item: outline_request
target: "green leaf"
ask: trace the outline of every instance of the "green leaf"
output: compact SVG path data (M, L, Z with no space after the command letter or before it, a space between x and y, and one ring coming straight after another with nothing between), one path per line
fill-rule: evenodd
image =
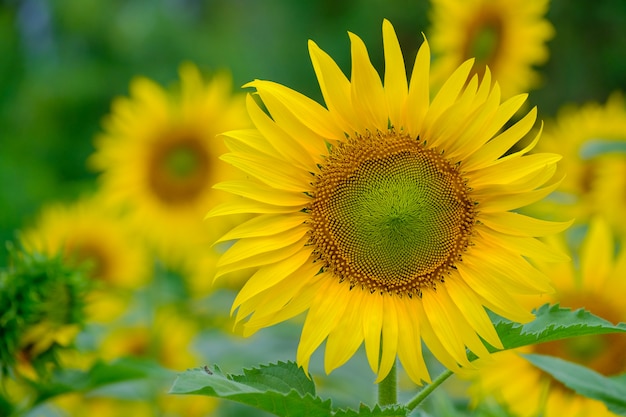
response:
M292 362L278 362L278 365L262 365L258 368L244 369L244 375L232 375L234 381L258 387L259 389L264 390L270 387L279 392L287 393L293 389L303 396L309 394L316 397L315 384L311 379L307 378L302 369Z
M626 333L626 324L622 323L615 325L602 318L598 317L583 309L573 310L566 308L562 308L557 304L550 307L547 303L535 311L536 318L531 322L523 325L500 318L494 321L495 327L505 349L512 349L524 346L579 336L612 333Z
M610 411L621 416L626 416L626 385L623 378L618 379L606 377L586 367L555 357L537 354L524 354L523 356L533 364L559 381L569 388L586 397L601 401L605 404Z
M189 370L178 375L170 390L170 394L194 394L205 395L235 401L284 417L295 417L299 416L312 417L328 417L331 413L331 400L324 401L315 395L314 383L309 380L302 369L292 362L277 362L279 363L246 370L243 375L232 375L224 374L218 366L214 366L212 370L208 368Z
M361 404L358 411L350 409L344 409L336 411L333 415L335 417L407 417L410 411L406 407L399 405L387 407L381 409L379 405L377 405L372 409L365 405Z

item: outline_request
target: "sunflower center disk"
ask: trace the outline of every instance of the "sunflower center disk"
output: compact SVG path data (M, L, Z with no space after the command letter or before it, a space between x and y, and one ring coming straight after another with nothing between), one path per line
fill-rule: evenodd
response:
M330 154L316 185L316 198L311 211L313 238L319 256L336 275L354 285L360 284L370 290L420 296L423 288L434 288L437 281L441 281L467 247L474 219L474 204L467 196L467 188L457 170L440 155L406 136L391 132L386 135L360 138L338 147Z
M148 182L153 193L163 202L167 204L178 205L193 202L207 187L209 176L209 157L205 148L199 139L190 136L178 138L174 140L164 141L156 146L151 157L148 169Z

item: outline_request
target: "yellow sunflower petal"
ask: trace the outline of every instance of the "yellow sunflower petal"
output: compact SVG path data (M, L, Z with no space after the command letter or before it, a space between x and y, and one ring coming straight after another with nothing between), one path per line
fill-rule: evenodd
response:
M342 140L345 136L343 130L329 117L328 110L309 98L286 87L269 81L256 80L253 82L245 85L244 87L256 87L261 97L271 96L277 102L282 103L283 107L291 110L291 114L295 117L303 124L321 137L336 140ZM268 101L268 106L274 116L273 101ZM282 125L285 121L276 119L278 123Z
M229 153L221 156L220 159L238 168L272 187L290 191L303 192L309 189L311 177L309 173L290 165L286 165L284 161L276 160L273 165L268 165L263 158L236 153Z
M255 311L243 327L245 338L262 328L270 326L295 317L310 307L311 301L319 290L321 284L326 276L325 274L317 274L318 270L312 262L304 265L283 281L281 285L264 292L252 305ZM241 318L247 316L244 311ZM251 298L248 303L252 302Z
M528 133L535 123L537 115L537 110L535 106L531 111L516 123L494 138L486 144L479 150L471 155L464 163L464 167L468 170L473 170L491 163L496 160L523 138Z
M502 212L498 213L486 213L481 216L481 221L487 226L496 231L517 236L544 236L561 232L571 225L572 221L566 222L552 222L538 219L517 213L511 212Z
M455 101L461 92L463 87L465 84L472 66L473 64L473 60L469 60L460 66L450 77L437 93L430 106L426 118L425 124L429 125L436 121L446 109L453 105Z
M383 304L379 298L375 297L365 297L363 305L363 318L362 323L366 354L369 364L372 370L377 373L379 368L380 348L381 333L383 324Z
M422 130L424 120L430 106L429 74L431 57L428 43L425 38L417 53L412 71L409 87L409 91L404 112L406 116L406 125L409 135L413 137L418 137Z
M383 36L385 59L384 90L391 125L395 127L401 127L404 119L403 114L405 101L408 95L408 86L403 55L394 29L390 22L386 18L383 22Z
M269 214L272 213L293 213L293 206L280 206L272 205L245 198L238 198L230 201L226 201L214 207L206 214L205 219L227 215L247 213Z
M383 307L382 311L383 315L382 340L382 350L380 360L380 365L378 371L378 376L375 382L380 383L388 374L395 362L396 358L399 335L399 330L398 315L396 309L396 302L393 295L384 294L382 298Z
M526 310L508 293L499 287L491 285L478 279L477 270L466 263L464 263L458 266L458 270L464 280L469 286L474 291L481 297L485 306L497 314L517 322L524 323L531 321L534 317L530 312Z
M460 327L455 325L450 316L452 306L447 304L441 298L440 291L436 293L428 293L424 295L423 302L424 310L429 322L438 338L446 351L450 352L456 362L462 366L471 366L465 352L465 345Z
M413 381L424 381L430 384L431 380L422 352L422 345L420 329L420 321L416 320L416 316L412 300L404 297L396 303L399 324L402 323L402 329L403 337L400 337L398 343L398 357L404 369Z
M314 164L313 158L300 144L289 135L260 109L258 104L248 95L247 97L248 111L253 122L261 134L265 137L272 137L276 138L279 145L275 147L276 151L289 163L297 165L302 168L306 169Z
M346 291L346 286L337 283L332 280L326 280L322 285L312 301L303 326L300 342L296 354L297 362L307 371L311 355L324 340L336 327L340 319L350 302L349 291Z
M307 233L307 227L296 227L274 235L240 240L231 246L221 257L217 264L218 267L238 262L250 257L282 248L298 241Z
M288 230L304 223L308 217L303 213L298 212L287 214L263 214L248 220L240 224L218 239L216 243L232 240L253 237L267 236L279 233Z
M301 251L307 240L306 237L290 245L268 252L264 252L256 255L250 256L243 260L217 267L215 272L214 279L215 280L229 273L249 268L254 268L275 263L292 256Z
M353 106L359 118L364 121L367 125L372 126L381 131L386 130L389 124L388 110L383 103L386 103L385 95L380 77L370 62L366 47L361 39L356 35L349 33L351 44L352 65L351 86L351 94Z
M600 217L595 217L591 221L587 235L582 244L580 256L580 263L581 277L584 283L595 283L592 285L598 288L602 288L604 282L608 277L613 266L614 248L611 231L607 222Z
M324 357L324 368L326 373L330 373L335 369L339 367L352 357L363 341L362 318L361 306L367 296L361 289L353 289L350 303L334 329L328 335Z
M249 180L233 180L231 181L226 181L216 184L214 188L257 201L273 205L301 207L309 203L312 199L302 192L298 192L279 190L271 187L256 183L252 184Z
M351 100L351 90L350 83L341 70L328 54L321 50L313 41L309 41L309 51L312 63L326 104L331 114L346 133L350 134L353 132L361 131Z
M248 300L254 295L274 286L291 274L304 264L310 258L311 250L302 250L292 256L275 263L265 268L260 269L250 278L239 292L234 300L231 313L240 305Z

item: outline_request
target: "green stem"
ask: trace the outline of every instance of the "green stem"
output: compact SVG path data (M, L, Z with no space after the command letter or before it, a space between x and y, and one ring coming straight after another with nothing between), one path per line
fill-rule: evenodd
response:
M392 367L388 374L378 385L378 404L381 406L396 404L397 402L397 374L396 363L395 361Z
M428 396L431 393L438 387L448 378L453 375L452 371L446 369L446 370L436 377L434 381L423 389L412 399L405 406L411 411L421 404Z

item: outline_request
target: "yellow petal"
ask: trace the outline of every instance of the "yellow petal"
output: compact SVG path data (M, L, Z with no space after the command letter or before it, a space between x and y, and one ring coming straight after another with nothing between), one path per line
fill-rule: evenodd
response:
M311 156L302 146L275 123L265 112L260 109L258 104L248 95L247 97L248 113L259 132L266 138L270 139L273 146L280 155L289 163L294 164L303 169L309 171L313 169L315 164Z
M255 238L243 239L238 241L229 248L220 258L217 264L218 267L241 261L249 257L279 249L284 248L303 238L309 229L305 226L299 226L274 235Z
M279 206L267 204L245 198L234 198L217 205L206 214L205 219L215 217L227 215L249 213L269 214L270 213L293 213L295 208L288 206Z
M475 331L492 346L499 349L503 349L500 339L491 321L478 297L467 285L463 280L455 279L448 279L445 284L449 295L452 300Z
M308 309L323 280L329 278L324 274L317 274L319 267L312 263L306 263L283 281L280 286L267 290L260 299L251 300L256 309L249 320L243 327L243 336L247 337L262 328L271 326L295 317Z
M300 192L308 191L311 187L310 183L313 177L309 172L295 167L284 161L277 160L273 164L270 158L264 157L259 157L254 154L242 154L228 153L220 157L220 159L234 166L265 183L271 187L278 189Z
M482 213L479 220L488 227L499 232L509 234L516 236L545 236L561 232L569 227L573 221L563 222L554 222L542 220L517 213L511 212L502 212L498 213Z
M263 99L264 103L266 102L265 98L269 96L276 99L266 103L272 114L275 112L274 103L279 102L283 104L285 108L290 110L291 114L299 120L299 121L321 137L337 140L343 140L345 136L343 131L333 120L327 109L304 95L279 84L268 81L256 80L243 87L255 87ZM283 123L285 119L281 119L279 123Z
M430 92L429 88L430 82L429 76L430 70L430 48L424 36L424 41L420 47L416 56L409 85L409 91L405 109L407 129L411 137L416 137L421 133L425 117L428 112L430 104Z
M396 361L399 333L398 317L395 304L397 295L383 294L381 296L383 303L382 349L378 374L377 378L375 382L380 383L387 375Z
M220 135L228 149L232 152L245 154L248 153L267 155L273 158L280 159L281 155L277 151L257 129L244 129L242 130L228 131Z
M481 198L479 210L483 213L507 211L523 207L540 200L552 193L560 185L561 181L558 181L549 186L535 190L526 192L503 195L495 195L491 198Z
M321 156L328 154L326 140L337 140L339 133L341 139L345 138L345 134L337 127L333 136L322 136L306 124L292 108L288 107L288 103L284 103L281 96L274 95L274 88L267 89L263 83L257 87L260 96L270 112L274 121L294 140L299 143L316 163L321 162ZM329 121L333 120L326 109L322 108L326 113L326 117Z
M379 367L380 345L381 334L383 323L383 301L377 292L364 298L363 305L363 332L365 344L366 355L371 369L377 374Z
M476 231L482 238L498 247L506 247L514 253L533 259L541 260L549 262L565 262L569 261L569 257L564 252L550 246L533 237L521 237L506 235L488 228L477 228Z
M232 306L231 313L240 305L248 300L253 296L266 290L276 285L302 266L305 262L309 261L312 250L309 248L302 250L294 255L276 263L262 267L253 275L248 280L236 296Z
M603 218L597 216L592 218L585 238L582 244L580 254L580 267L583 284L589 283L591 288L604 288L603 284L609 276L613 267L614 247L612 234L608 224Z
M457 263L457 269L463 279L466 283L476 294L480 296L484 305L497 314L516 322L525 323L534 319L534 316L520 305L508 292L497 286L491 285L491 281L483 280L480 270L472 267L466 262Z
M470 71L473 64L473 60L468 60L458 67L441 88L433 100L429 108L424 124L428 126L432 125L442 114L447 109L454 104L461 91L464 87Z
M362 130L352 106L351 97L351 90L350 83L341 70L328 54L321 50L313 41L309 41L309 51L312 63L327 107L332 115L345 132L351 135Z
M404 118L403 116L404 104L408 95L408 85L403 55L394 29L391 23L386 19L383 20L383 36L385 63L384 86L387 106L389 113L389 117L392 125L398 131L402 126Z
M299 211L289 214L261 214L240 224L218 239L216 243L232 240L245 238L267 236L276 234L288 230L304 223L310 217L306 214Z
M459 327L455 326L450 316L451 312L451 306L446 303L442 299L443 288L438 288L436 292L428 292L423 295L422 302L426 316L436 336L440 341L446 351L454 358L456 362L462 366L469 366L469 361L467 358L464 341Z
M416 314L415 304L421 301L411 299L408 297L403 297L397 300L396 304L399 322L402 326L402 331L400 334L398 344L398 356L405 370L414 383L421 385L423 381L430 383L431 379L423 357L422 346L422 342L420 332L420 321L424 319Z
M281 261L301 251L304 246L308 243L308 237L305 237L290 245L269 252L265 252L251 256L237 262L221 266L216 269L214 280L216 280L225 274L250 268L256 268Z
M475 188L481 187L490 184L505 184L516 181L527 176L531 175L535 172L549 165L555 164L562 158L559 154L539 153L511 159L504 160L495 164L472 173L470 187Z
M359 288L352 288L344 301L347 305L344 314L340 317L337 325L329 334L326 343L326 348L324 358L324 369L327 374L345 363L352 357L363 341L362 314L362 307L364 299L366 295L365 291Z
M528 133L535 123L537 115L537 110L535 106L530 112L519 121L491 140L476 152L463 161L463 167L469 172L490 164L501 156L515 145L522 138Z
M361 39L352 33L349 33L351 44L352 67L351 82L351 94L352 104L360 119L365 122L365 126L368 126L370 131L377 129L380 131L387 131L389 122L385 96L381 80L378 74L372 65L369 58L366 47Z
M423 301L415 304L417 311L417 317L421 317L420 326L421 335L424 342L430 351L437 359L440 362L447 368L454 371L458 371L459 367L457 362L450 353L442 344L436 335L427 317L423 307ZM424 296L426 296L428 292L433 290L424 291Z
M307 371L310 358L313 353L330 333L335 329L349 302L350 298L346 296L348 285L347 283L339 283L332 279L327 279L320 287L318 292L311 302L311 306L304 323L301 336L296 355L297 363Z
M257 201L273 205L297 207L303 207L311 203L311 197L301 192L297 192L280 190L264 185L245 180L233 180L231 181L225 181L214 185L214 189L222 190L233 194Z

